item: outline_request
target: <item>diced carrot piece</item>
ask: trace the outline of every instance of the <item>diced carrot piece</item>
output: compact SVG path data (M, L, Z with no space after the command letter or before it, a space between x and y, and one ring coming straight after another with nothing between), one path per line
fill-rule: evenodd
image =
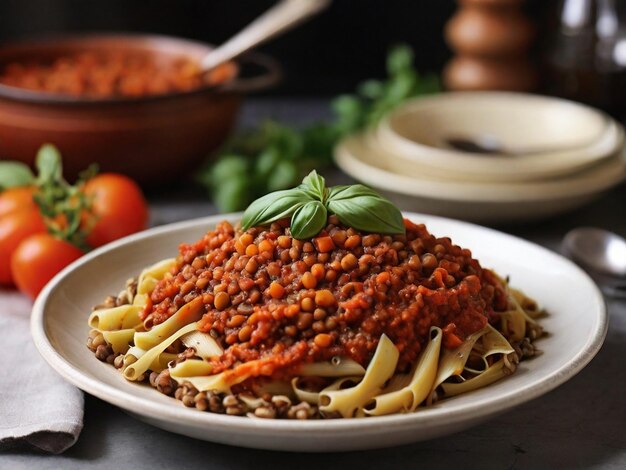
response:
M324 236L320 237L314 238L314 242L319 253L324 253L329 252L335 249L335 244L330 236Z
M179 311L182 321L186 323L199 320L202 315L203 311L203 300L201 296L197 297L190 302L182 306Z

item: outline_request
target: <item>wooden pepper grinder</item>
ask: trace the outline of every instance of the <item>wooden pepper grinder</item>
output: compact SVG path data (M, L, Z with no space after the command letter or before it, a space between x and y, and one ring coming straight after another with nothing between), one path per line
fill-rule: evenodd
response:
M537 80L536 74L527 54L534 36L532 24L521 12L521 0L459 0L460 8L446 25L445 37L449 45L457 54L446 66L443 73L444 83L448 90L496 90L529 91L535 88Z

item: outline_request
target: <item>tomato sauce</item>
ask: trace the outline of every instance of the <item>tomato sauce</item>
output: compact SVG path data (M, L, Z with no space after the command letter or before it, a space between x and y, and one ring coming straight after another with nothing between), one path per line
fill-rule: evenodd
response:
M398 371L405 372L409 370L427 341L432 325L444 329L444 347L454 348L470 334L479 330L506 308L506 298L502 284L491 272L482 268L469 251L453 244L449 238L435 238L424 226L405 221L405 235L384 235L363 233L343 226L332 215L325 230L313 239L301 241L291 238L287 220L241 232L224 221L195 244L182 245L173 277L159 282L151 295L151 305L141 315L153 324L162 323L193 298L202 297L205 311L198 325L225 348L223 356L214 359L214 374L226 370L228 374L258 377L290 377L304 363L329 360L335 356L348 357L367 367L382 334L388 335L400 352Z
M206 74L200 73L198 62L184 56L165 61L149 53L129 52L87 52L58 57L50 62L36 61L13 62L6 65L0 73L0 83L29 90L95 98L124 97L138 97L188 91L208 85L215 85L233 78L237 72L233 63L222 64Z

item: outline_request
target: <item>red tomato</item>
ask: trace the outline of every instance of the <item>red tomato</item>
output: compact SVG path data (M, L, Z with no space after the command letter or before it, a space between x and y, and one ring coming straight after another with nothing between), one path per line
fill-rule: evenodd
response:
M23 240L33 234L38 233L45 232L46 228L43 220L39 212L36 208L19 210L0 216L0 284L12 284L12 279L10 265L11 256L14 251Z
M0 193L0 217L9 213L19 210L35 209L36 205L33 200L33 194L36 188L30 186L10 188Z
M65 241L57 239L47 233L33 234L21 242L11 257L11 271L16 284L20 291L34 299L49 280L66 266L84 254L80 249Z
M93 198L92 207L96 221L88 236L87 241L91 247L97 247L130 234L143 230L146 226L148 218L148 207L140 188L136 183L126 176L110 173L104 173L93 178L86 183L84 189L85 194Z

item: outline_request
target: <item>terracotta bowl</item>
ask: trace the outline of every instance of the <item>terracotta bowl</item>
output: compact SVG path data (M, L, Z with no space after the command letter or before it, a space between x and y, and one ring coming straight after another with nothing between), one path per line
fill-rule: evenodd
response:
M280 80L280 69L275 61L266 56L254 54L238 61L233 79L216 86L206 86L190 91L135 98L101 98L78 97L23 89L0 84L0 154L2 159L15 159L32 165L38 148L45 143L54 143L63 153L66 175L71 179L93 162L98 163L101 170L125 173L145 185L153 185L172 181L187 174L224 142L233 128L243 94L272 86ZM198 59L211 50L211 45L183 39L153 35L99 34L5 44L0 49L0 67L12 62L49 60L60 56L85 52L147 52L160 62L182 57Z

